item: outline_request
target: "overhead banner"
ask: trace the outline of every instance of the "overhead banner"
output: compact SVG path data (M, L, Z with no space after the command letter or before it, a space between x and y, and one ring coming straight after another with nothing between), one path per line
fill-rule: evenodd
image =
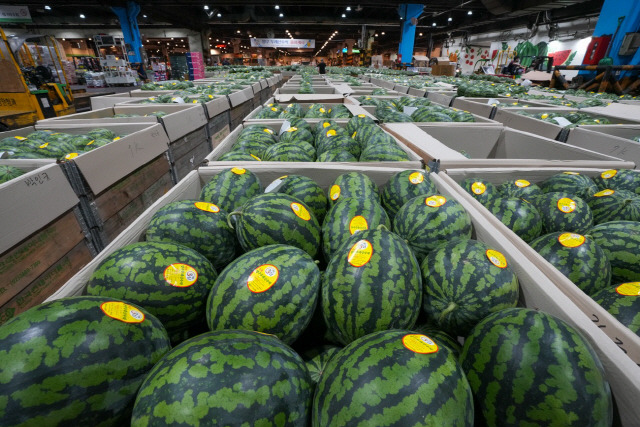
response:
M309 49L315 49L315 39L295 39L285 38L281 39L269 38L251 38L251 47L266 48L286 48Z
M0 5L0 22L32 22L32 19L29 10L28 6L20 6Z

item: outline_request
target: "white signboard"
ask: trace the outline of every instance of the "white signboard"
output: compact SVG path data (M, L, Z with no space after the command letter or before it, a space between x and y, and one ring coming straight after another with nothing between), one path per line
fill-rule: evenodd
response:
M20 6L4 5L0 5L0 22L32 22L32 19L29 10L28 6Z
M294 39L258 38L251 38L251 47L266 48L282 48L315 49L315 39Z

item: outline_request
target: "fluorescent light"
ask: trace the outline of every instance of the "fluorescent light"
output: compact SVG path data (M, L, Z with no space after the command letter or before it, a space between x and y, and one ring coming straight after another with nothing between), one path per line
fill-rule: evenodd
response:
M452 21L452 17L449 17L448 20L450 23Z
M351 11L351 7L349 6L347 6L346 9L347 11Z
M92 41L92 38L91 37L87 40Z
M85 16L84 14L80 14L79 16L82 20L83 18L84 20Z
M374 34L375 37L379 37L378 36L377 32L376 34Z
M279 9L279 5L275 5L275 8L276 10Z
M472 15L473 13L470 9L468 12L468 15Z
M239 30L237 30L238 35L240 33L242 32Z
M51 10L51 7L47 5L45 5L44 8L46 10Z
M145 14L143 14L143 18L147 18L147 15Z
M423 36L423 33L419 33L419 36Z
M432 24L433 27L436 27L436 23L434 21Z
M343 13L342 16L342 18L346 18L346 14Z
M284 16L282 12L281 14L280 12L279 17L283 17Z
M381 32L381 35L385 35L385 32Z
M209 10L209 6L208 5L204 5L204 10Z

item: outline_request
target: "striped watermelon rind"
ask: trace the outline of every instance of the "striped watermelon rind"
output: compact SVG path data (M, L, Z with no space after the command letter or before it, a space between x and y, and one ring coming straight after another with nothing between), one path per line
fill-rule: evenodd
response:
M638 287L638 282L632 282L632 283L609 287L603 289L592 295L593 300L600 305L612 315L621 323L637 335L640 335L640 297L637 293ZM629 287L631 292L620 289L626 285ZM631 294L635 291L636 295Z
M312 348L302 353L301 355L309 372L310 377L314 384L317 384L321 377L329 361L340 351L342 347L331 345L324 345L322 346Z
M329 188L327 194L328 199L331 206L337 202L341 198L351 197L360 199L367 198L371 198L379 202L380 198L378 187L366 174L358 172L348 172L337 177Z
M588 231L587 235L593 239L596 243L604 252L611 265L613 283L620 283L634 281L640 281L640 222L630 221L613 221L597 225Z
M542 234L543 224L540 213L534 205L522 199L514 198L507 198L497 197L485 203L485 207L505 225L526 242L530 242Z
M539 184L540 187L544 193L559 192L572 194L585 200L590 197L598 191L598 188L590 177L576 172L565 172L553 175Z
M521 180L517 179L504 182L498 188L501 194L506 197L510 197L523 198L530 201L534 197L542 195L542 191L539 186L526 180Z
M459 184L464 190L481 203L484 204L495 198L500 197L501 194L497 187L492 183L481 178L471 178L467 178Z
M610 189L619 190L627 190L640 195L640 171L627 169L619 169L617 170L610 170L602 172L593 179L600 190Z
M26 172L16 167L7 165L0 165L0 184L10 181L24 174Z
M200 194L200 200L217 205L223 210L227 212L231 212L242 205L252 197L262 193L263 189L260 181L257 175L246 169L242 168L229 168L221 171L216 175L207 183L203 187Z
M323 189L314 181L306 176L298 175L287 175L274 180L265 190L265 192L274 192L287 194L298 199L311 209L319 223L322 223L326 214L327 210L328 201Z
M391 177L383 189L381 195L383 205L392 220L400 208L407 202L415 197L422 196L430 196L436 194L437 190L435 185L431 180L427 172L420 170L407 170L398 173Z
M640 196L628 190L617 190L607 189L600 192L596 193L586 200L593 214L594 220L594 224L599 224L619 220L640 221Z
M482 320L466 338L460 360L476 399L476 408L487 425L560 425L564 426L611 425L613 413L612 398L602 365L591 345L574 329L563 321L543 312L521 308L511 308L494 313ZM550 398L554 403L549 406Z
M110 426L127 425L138 389L149 371L171 347L166 331L158 319L139 306L105 297L81 296L60 299L39 305L18 315L0 327L0 416L3 425L70 425L76 423L94 423L99 420L100 425ZM126 316L117 318L126 311Z
M542 220L544 232L549 233L559 231L579 233L584 233L594 225L593 214L589 206L583 199L568 193L553 192L544 194L533 198L532 202L540 214Z

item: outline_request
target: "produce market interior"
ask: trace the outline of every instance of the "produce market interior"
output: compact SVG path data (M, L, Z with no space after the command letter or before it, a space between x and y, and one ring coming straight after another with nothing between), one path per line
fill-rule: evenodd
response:
M420 2L124 0L110 2L34 0L20 3L0 1L0 310L0 426L258 426L640 426L640 121L640 2L633 0L469 0Z

